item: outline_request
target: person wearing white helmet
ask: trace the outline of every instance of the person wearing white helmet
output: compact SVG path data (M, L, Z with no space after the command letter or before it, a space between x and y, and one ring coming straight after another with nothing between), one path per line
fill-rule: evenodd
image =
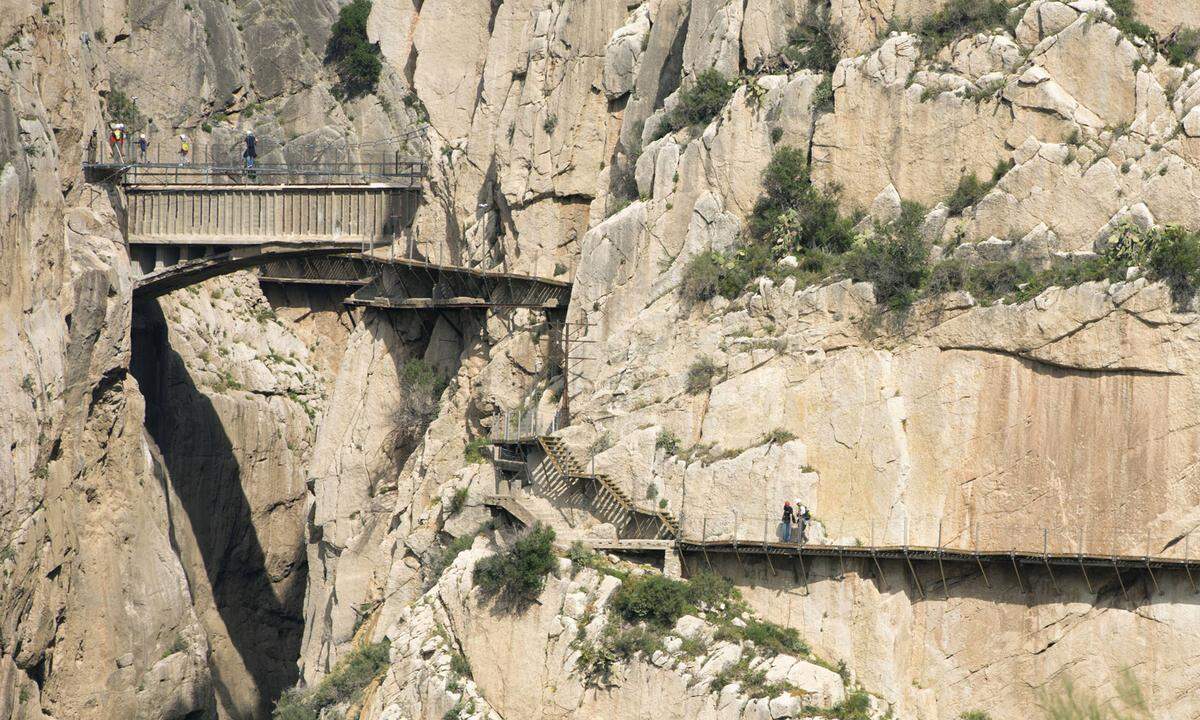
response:
M137 140L138 158L138 162L145 163L147 162L148 154L148 141L145 133L140 133Z

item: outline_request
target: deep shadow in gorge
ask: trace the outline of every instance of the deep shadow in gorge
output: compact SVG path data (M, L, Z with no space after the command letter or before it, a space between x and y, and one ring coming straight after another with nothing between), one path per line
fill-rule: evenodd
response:
M303 626L303 606L306 570L303 534L297 538L295 559L282 568L270 566L256 527L235 447L210 399L197 388L181 357L170 347L166 322L156 300L137 305L132 341L131 367L146 400L146 428L157 445L168 471L173 508L182 508L186 518L170 517L171 535L189 578L194 599L198 597L197 586L207 580L217 615L244 670L215 650L215 645L224 641L213 633L213 623L205 622L211 644L210 663L216 692L225 709L242 708L236 720L265 719L282 691L296 683ZM201 562L206 578L194 577ZM285 579L280 597L274 584Z

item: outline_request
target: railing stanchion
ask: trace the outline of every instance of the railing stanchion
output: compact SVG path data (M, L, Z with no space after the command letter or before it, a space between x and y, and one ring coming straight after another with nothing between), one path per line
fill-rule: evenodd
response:
M769 531L768 530L770 521L769 517L764 517L764 529L762 545L763 549L763 553L767 561L770 571L773 576L777 574L773 565L770 552L768 546Z
M939 569L943 585L945 596L949 597L947 580L945 575L942 557L942 542L943 520L939 518L937 545L937 554Z
M1190 533L1184 536L1184 554L1183 563L1189 582L1193 588L1193 593L1197 592L1197 586L1191 572L1188 545L1190 537Z
M1048 560L1048 529L1043 526L1043 559L1044 565L1052 581L1056 593L1060 592L1053 572Z
M1078 547L1078 557L1081 571L1083 575L1090 594L1094 593L1083 559L1084 535L1084 530L1081 526Z

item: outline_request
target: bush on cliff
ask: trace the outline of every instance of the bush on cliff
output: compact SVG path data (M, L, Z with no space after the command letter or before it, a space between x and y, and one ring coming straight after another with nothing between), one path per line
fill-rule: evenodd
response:
M737 82L726 79L719 71L710 68L700 73L679 91L678 104L671 113L667 121L670 128L675 129L697 125L706 125L717 116L733 95Z
M842 32L838 26L830 24L827 20L812 15L788 31L788 44L783 51L784 57L799 67L820 72L832 73L840 58L840 48L842 40Z
M839 214L836 189L825 191L814 185L811 179L807 157L803 151L792 147L783 147L776 150L763 173L763 193L755 205L749 221L749 230L752 238L771 247L777 257L807 249L819 249L831 252L841 252L849 247L854 238L853 223Z
M287 690L277 703L272 715L273 720L314 720L319 717L323 709L336 704L356 700L365 688L389 666L389 641L385 639L376 643L360 644L338 662L333 669L314 687L308 690Z
M1009 10L1008 5L1001 0L952 0L927 18L921 25L919 31L923 49L927 52L932 52L967 34L989 30L993 28L1005 25Z
M399 371L400 399L392 415L392 456L398 463L402 462L417 445L429 424L437 415L439 400L448 383L448 378L431 364L418 358L405 361Z
M499 597L514 604L520 604L534 600L544 587L546 576L555 568L556 560L553 550L554 530L538 523L527 533L521 537L507 550L479 561L474 568L473 580L486 595Z
M367 21L372 9L371 0L354 0L349 4L342 7L337 20L332 28L326 49L326 63L333 65L339 79L337 90L348 99L374 92L382 69L381 52L378 43L369 43L366 29Z

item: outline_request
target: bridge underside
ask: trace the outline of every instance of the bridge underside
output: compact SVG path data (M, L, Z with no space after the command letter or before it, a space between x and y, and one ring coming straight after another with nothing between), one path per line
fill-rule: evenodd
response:
M131 260L145 271L148 265L152 269L137 279L134 286L134 298L138 300L151 299L215 277L289 258L312 258L359 251L359 246L333 243L300 244L289 242L257 245L225 246L186 245L182 246L149 245L131 246Z
M345 299L347 304L389 310L467 310L497 308L525 308L543 310L565 309L570 299L571 285L565 281L494 271L488 271L433 263L418 259L384 259L359 255L331 257L298 257L273 263L263 269L260 281L269 283L341 285L357 285L358 289Z
M477 270L408 259L383 259L360 254L358 245L335 243L296 244L292 241L229 247L142 245L130 247L136 264L151 270L136 281L134 294L137 299L150 299L207 279L254 267L261 267L260 282L280 284L338 286L349 289L345 304L393 311L412 310L485 310L491 308L565 309L569 301L571 286L565 282L515 274Z

